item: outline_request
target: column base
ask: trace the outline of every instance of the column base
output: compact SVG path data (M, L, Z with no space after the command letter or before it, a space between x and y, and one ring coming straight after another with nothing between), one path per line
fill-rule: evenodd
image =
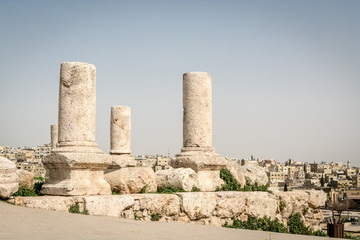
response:
M193 148L189 149L190 148L183 148L181 153L177 155L171 162L171 166L175 168L192 168L195 172L204 171L217 171L223 169L226 165L226 160L215 152L213 148L209 149L206 151L194 151Z
M109 167L105 170L105 174L116 170L118 169L132 167L136 167L136 161L133 155L129 154L114 154L110 153L111 159L111 163Z
M110 165L111 161L110 155L102 153L85 153L71 152L73 153L65 152L53 152L44 158L43 163L48 173L49 178L42 187L41 193L47 195L60 195L65 196L88 195L104 195L111 194L111 189L109 184L104 179L104 170Z

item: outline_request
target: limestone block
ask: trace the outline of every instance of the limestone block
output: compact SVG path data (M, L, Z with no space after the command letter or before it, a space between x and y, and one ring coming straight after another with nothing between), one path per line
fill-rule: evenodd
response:
M47 171L49 172L49 178L42 187L41 193L47 195L86 195L111 194L110 186L104 179L104 175L103 171L108 167L111 161L110 155L106 154L67 152L63 153L52 153L46 156L43 161Z
M134 206L135 202L133 197L132 196L124 195L104 195L102 196L93 196L83 197L85 205L85 209L89 212L90 215L104 216L121 217L124 210L128 209L133 206Z
M246 196L247 194L246 213L249 215L253 215L257 217L263 217L267 216L273 219L277 216L278 204L278 202L277 198L273 195L266 192L245 192Z
M111 154L111 164L109 167L109 171L111 168L111 171L115 169L125 168L130 167L135 167L136 165L136 161L134 157L130 154Z
M223 184L224 184L224 182L220 177L220 171L200 171L196 174L198 174L198 181L197 185L201 192L212 192L214 191Z
M192 190L193 186L197 187L198 181L198 176L195 171L190 168L176 168L178 169L173 169L161 170L156 172L156 179L158 187L160 187L173 186L190 192Z
M17 192L17 191L19 187L18 176L16 172L16 165L6 158L2 157L0 157L0 198L5 199L9 198L13 193Z
M264 168L259 166L253 165L244 165L240 167L244 176L244 178L249 180L251 184L255 184L253 183L258 182L259 185L264 185L268 184L268 177ZM242 174L240 173L242 172L238 172L238 175ZM240 175L239 178L241 178Z
M34 179L34 174L31 172L24 170L20 169L22 170L17 170L17 174L19 178L19 186L21 187L25 187L29 189L33 189L34 187L35 182Z
M230 160L226 160L226 167L231 173L234 177L239 183L242 187L245 185L246 181L245 176L242 169L240 164L239 164L234 161Z
M177 155L175 159L173 159L170 163L171 166L175 168L190 168L194 170L195 172L202 171L215 171L223 169L226 165L226 163L225 158L221 157L213 151L188 151L183 149L181 153Z
M122 193L139 193L146 185L147 192L156 192L157 188L155 172L151 168L145 167L134 167L132 168L123 168L105 174L105 180L110 184L112 191L118 191Z
M325 206L325 203L327 199L326 193L322 191L314 190L309 190L305 191L309 194L309 206L312 206L310 207L315 208Z
M213 193L193 192L195 193L177 193L177 194L182 200L182 208L183 210L186 214L192 221L201 219L205 218L209 218L215 213L216 203L217 205L216 199L216 195Z
M75 205L76 201L75 202L76 199L71 197L51 196L41 196L39 197L16 197L15 200L15 205L22 206L30 208L49 210L63 212L68 212L70 207L70 206Z
M246 202L247 197L246 193L242 192L217 192L216 195L217 195L216 216L220 218L231 218L240 216L246 209Z
M133 196L135 200L139 200L140 204L140 210L146 210L146 214L143 216L147 215L151 215L153 213L157 213L163 216L173 216L179 214L180 214L180 199L177 195L173 194L134 194L136 195L131 195Z

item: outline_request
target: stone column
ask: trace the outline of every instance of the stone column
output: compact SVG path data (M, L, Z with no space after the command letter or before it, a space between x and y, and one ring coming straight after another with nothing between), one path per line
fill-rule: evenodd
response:
M198 151L202 150L212 151L212 90L210 74L205 72L191 72L183 74L183 143L183 147Z
M58 143L57 148L52 149L52 152L44 158L43 162L47 171L49 171L49 178L43 186L42 193L49 195L86 195L111 194L110 186L104 179L104 175L103 171L108 167L111 162L110 156L98 149L95 140L96 97L96 70L94 65L85 63L73 62L61 63L59 96Z
M51 126L51 149L53 149L57 147L58 139L58 125L56 124L52 125Z
M135 167L136 165L135 158L131 154L130 143L131 145L131 108L127 106L111 106L110 133L110 148L111 146L110 152L112 160L112 163L109 169L117 169L127 167Z
M225 167L226 163L225 159L217 154L212 146L212 96L211 77L209 73L203 72L191 72L183 74L183 147L180 154L176 155L175 159L171 161L171 165L176 168L191 168L197 173L198 179L198 184L197 184L201 191L215 191L217 187L224 183L220 178L219 171Z

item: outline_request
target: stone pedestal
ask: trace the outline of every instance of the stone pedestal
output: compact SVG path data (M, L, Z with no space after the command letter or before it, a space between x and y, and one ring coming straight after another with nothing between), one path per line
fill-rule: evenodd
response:
M135 159L131 153L131 147L130 149L131 141L131 108L127 106L111 106L110 133L110 153L112 162L109 168L106 172L113 171L113 170L128 167L135 167L136 163Z
M51 149L57 148L56 147L56 146L58 142L58 125L56 124L52 125L51 126Z
M180 154L178 154L171 164L172 166L177 168L181 167L186 168L191 168L199 174L199 182L207 183L202 186L200 185L200 189L203 191L214 191L216 187L222 184L223 182L220 178L219 170L225 167L226 164L225 159L217 154L212 146L212 91L210 74L203 72L191 72L183 74L183 147Z
M86 195L111 194L110 186L104 179L104 170L110 165L111 161L110 155L103 153L97 146L95 139L96 99L96 71L95 66L87 63L70 62L61 64L60 81L58 135L58 143L56 148L52 149L51 153L44 158L43 162L46 169L49 174L49 178L43 186L41 192L48 195Z

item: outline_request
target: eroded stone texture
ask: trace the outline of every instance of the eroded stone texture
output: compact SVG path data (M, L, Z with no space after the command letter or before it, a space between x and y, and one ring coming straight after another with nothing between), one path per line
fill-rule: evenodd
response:
M234 177L241 185L241 186L245 186L246 180L248 180L250 184L255 184L256 182L260 185L264 185L268 184L268 177L264 168L259 166L253 165L246 165L242 166L234 161L232 160L226 160L226 168L231 172Z
M9 198L13 193L17 192L17 191L19 187L18 176L16 172L16 165L8 159L0 156L0 198L5 199Z
M233 217L241 220L245 222L249 215L253 215L257 217L268 217L272 219L276 218L280 221L286 224L292 214L299 213L307 226L311 226L315 230L319 229L323 216L319 207L324 205L326 194L321 191L293 191L291 192L274 192L273 194L265 192L199 192L193 193L189 192L173 194L140 194L118 195L71 197L57 197L53 196L35 197L15 197L15 204L28 207L54 210L59 211L66 211L74 204L79 204L80 211L87 210L90 215L109 216L130 219L134 219L135 213L138 220L150 221L152 214L157 213L161 217L161 221L176 221L219 226L227 222L231 225ZM280 209L280 204L286 207Z
M146 192L156 192L157 189L156 178L155 174L152 168L144 167L136 167L134 168L122 168L105 174L105 179L111 186L112 191L120 192L124 194L129 193L138 193L144 188L146 188Z
M155 174L156 174L156 179L158 187L162 187L173 186L182 189L186 191L192 191L193 186L194 187L198 187L198 175L193 169L189 168L179 168L175 169L171 168L171 169L157 171Z
M207 172L202 174L202 176L209 175L208 171L213 171L217 173L211 174L212 179L214 183L210 189L210 184L200 184L200 191L214 191L216 188L215 184L222 182L220 178L219 170L220 170L226 166L225 159L217 154L212 146L212 95L211 78L209 73L201 72L192 72L183 74L183 147L180 154L177 155L175 159L171 161L171 165L175 168L191 168L198 173L203 171Z
M103 179L103 171L108 167L111 162L110 155L103 153L97 146L95 139L96 88L96 70L94 65L85 63L73 62L61 63L60 82L59 105L58 134L58 143L56 148L52 149L52 152L44 158L43 162L46 169L49 174L49 178L43 186L42 193L49 195L86 195L109 194L111 193L110 185Z
M54 147L55 149L58 142L58 125L56 124L52 125L51 126L51 146L52 150Z
M132 155L130 146L131 142L131 111L130 107L126 106L111 106L110 133L110 147L111 145L110 151L112 162L109 168L110 169L105 172L109 172L113 169L117 169L127 167L135 167L136 163L135 159Z
M34 174L31 172L25 170L19 169L21 170L17 170L17 174L19 178L19 186L21 187L25 187L29 189L33 189L34 187L35 182L34 179Z

